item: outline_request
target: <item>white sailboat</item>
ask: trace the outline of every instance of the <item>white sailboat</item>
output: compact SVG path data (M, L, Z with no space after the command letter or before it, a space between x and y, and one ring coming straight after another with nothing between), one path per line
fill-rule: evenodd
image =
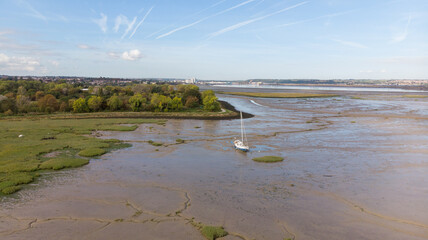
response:
M243 123L242 112L240 112L241 124L241 140L237 139L238 140L234 140L234 145L236 149L246 152L249 151L249 146L244 143L247 142L246 139L245 131Z

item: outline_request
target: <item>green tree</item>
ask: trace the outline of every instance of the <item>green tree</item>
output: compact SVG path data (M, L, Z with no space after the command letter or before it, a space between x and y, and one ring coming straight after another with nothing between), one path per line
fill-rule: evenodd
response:
M159 112L160 111L168 111L168 106L172 100L171 99L171 98L155 93L152 95L151 104L155 111Z
M137 112L142 110L143 106L147 101L147 99L142 97L142 95L141 94L137 94L133 96L129 99L129 103L131 107L131 109L135 112Z
M100 96L91 96L88 100L88 105L89 109L95 112L99 111L102 107L103 102L103 98Z
M78 113L89 112L89 110L86 100L84 98L80 98L76 100L73 103L73 111Z
M203 100L204 110L213 111L211 112L220 111L221 109L221 107L218 101L217 102L217 97L216 97L212 95L207 95Z
M110 109L110 110L115 111L119 110L120 108L121 110L122 105L122 101L120 99L117 95L114 95L108 99L107 104Z
M170 107L171 110L174 111L178 111L182 110L183 106L182 99L178 97L174 97L171 102Z

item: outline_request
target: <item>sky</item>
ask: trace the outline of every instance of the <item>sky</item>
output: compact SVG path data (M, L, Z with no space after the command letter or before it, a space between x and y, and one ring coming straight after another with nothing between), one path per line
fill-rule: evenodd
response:
M211 80L285 79L428 79L428 0L202 0L112 0L108 1L86 0L63 1L53 0L0 0L0 75L116 77L125 78L193 78Z

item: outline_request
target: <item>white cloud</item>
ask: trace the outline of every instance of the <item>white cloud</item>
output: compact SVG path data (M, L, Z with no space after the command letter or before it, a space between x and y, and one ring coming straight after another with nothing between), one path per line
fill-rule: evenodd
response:
M121 58L125 60L134 61L138 60L142 58L142 54L141 53L138 49L133 49L135 50L126 51L122 53Z
M24 71L26 71L31 72L36 70L36 68L40 66L40 62L35 59L31 57L10 57L2 53L0 53L0 69L3 70Z
M93 22L95 22L100 28L102 32L106 33L107 31L107 16L105 14L101 13L101 18L99 19L94 19Z

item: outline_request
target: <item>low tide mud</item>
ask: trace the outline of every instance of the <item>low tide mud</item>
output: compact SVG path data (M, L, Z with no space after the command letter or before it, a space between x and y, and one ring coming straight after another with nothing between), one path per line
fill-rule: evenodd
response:
M89 165L44 176L37 182L17 194L1 199L0 220L0 239L204 239L199 230L200 225L221 226L229 233L226 239L428 239L428 108L428 98L409 98L394 94L349 93L342 97L302 99L272 99L219 95L220 100L226 101L239 110L255 116L244 120L251 152L245 153L237 151L232 146L233 137L240 138L240 120L168 120L165 125L141 125L133 132L96 132L98 137L124 140L132 144L131 148L118 150L91 161ZM257 163L251 159L267 155L282 156L284 161L276 163ZM156 146L148 141L162 144Z

